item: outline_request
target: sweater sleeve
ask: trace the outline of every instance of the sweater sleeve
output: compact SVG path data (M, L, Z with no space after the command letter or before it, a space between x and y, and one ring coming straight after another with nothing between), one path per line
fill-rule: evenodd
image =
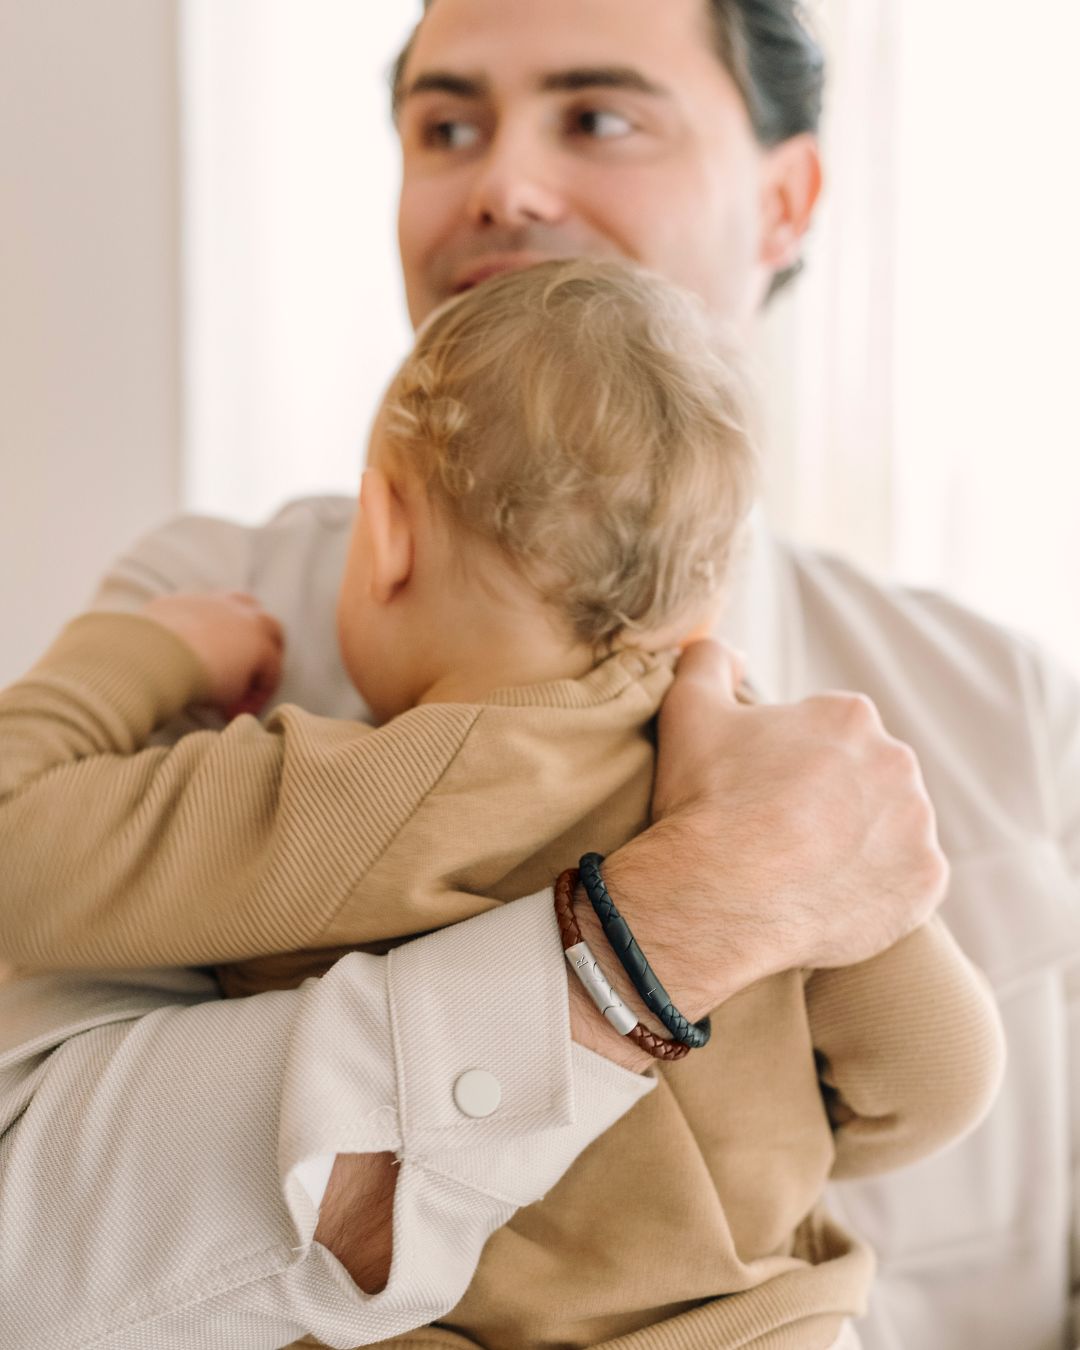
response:
M91 614L73 622L30 675L0 696L0 957L24 969L128 968L146 965L206 964L292 950L314 941L379 851L452 758L475 712L461 708L416 710L425 735L423 761L402 773L402 729L312 717L293 707L280 708L266 728L250 717L239 717L222 732L193 732L171 747L140 748L153 730L198 696L204 676L192 653L162 626L134 615ZM384 906L393 913L393 934L410 931L407 900ZM356 942L387 934L357 932Z
M815 971L806 983L807 1007L824 1095L834 1129L836 1153L833 1177L852 1178L888 1171L929 1155L974 1128L988 1111L999 1088L1004 1066L1004 1037L997 1008L985 980L968 961L938 917L880 955L851 967Z
M0 1344L33 1350L192 1350L195 1346L271 1350L307 1335L343 1350L376 1342L439 1318L462 1297L488 1236L521 1206L539 1200L587 1146L654 1086L570 1042L565 969L549 890L421 939L383 958L355 952L304 988L221 1002L211 982L191 973L141 972L112 978L43 974L0 989ZM336 1152L394 1151L399 1158L391 1276L383 1293L366 1296L329 1251L313 1240L322 1183ZM500 1106L485 1119L467 1118L455 1105L453 1087L461 1072L480 1067L503 1089Z

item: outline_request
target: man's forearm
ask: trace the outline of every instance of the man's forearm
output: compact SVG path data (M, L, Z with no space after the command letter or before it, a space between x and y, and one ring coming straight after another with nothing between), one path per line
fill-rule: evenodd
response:
M694 842L692 829L674 821L662 821L607 858L602 871L610 894L678 1008L695 1022L766 974L766 925L740 907L729 903L737 879L717 873L711 879L712 907L705 912L689 903L684 877ZM665 1037L668 1033L644 1012L642 1001L614 955L609 968L617 991L649 1027ZM583 934L599 937L595 951L608 950L600 923L587 899L575 909Z

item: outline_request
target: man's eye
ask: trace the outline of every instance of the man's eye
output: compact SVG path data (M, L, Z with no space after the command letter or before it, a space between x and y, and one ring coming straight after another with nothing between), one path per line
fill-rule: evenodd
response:
M624 116L611 111L591 109L586 109L573 114L571 121L571 129L578 134L597 139L612 139L626 136L634 130L633 124Z
M467 149L476 145L480 138L480 131L476 124L457 120L442 120L429 125L424 129L423 142L431 147L453 150Z

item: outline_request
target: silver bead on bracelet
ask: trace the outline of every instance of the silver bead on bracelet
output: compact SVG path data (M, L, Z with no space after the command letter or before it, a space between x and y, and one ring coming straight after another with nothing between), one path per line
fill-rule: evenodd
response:
M597 1008L619 1034L625 1036L634 1030L638 1023L638 1018L622 1001L596 959L587 942L582 941L564 950L565 957Z

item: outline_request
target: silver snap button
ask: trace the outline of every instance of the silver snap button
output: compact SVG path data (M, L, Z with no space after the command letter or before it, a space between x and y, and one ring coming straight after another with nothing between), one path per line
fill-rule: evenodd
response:
M465 1115L471 1118L485 1118L495 1112L501 1103L502 1093L501 1083L490 1072L480 1069L471 1069L461 1074L455 1082L453 1089L454 1100L459 1110Z

